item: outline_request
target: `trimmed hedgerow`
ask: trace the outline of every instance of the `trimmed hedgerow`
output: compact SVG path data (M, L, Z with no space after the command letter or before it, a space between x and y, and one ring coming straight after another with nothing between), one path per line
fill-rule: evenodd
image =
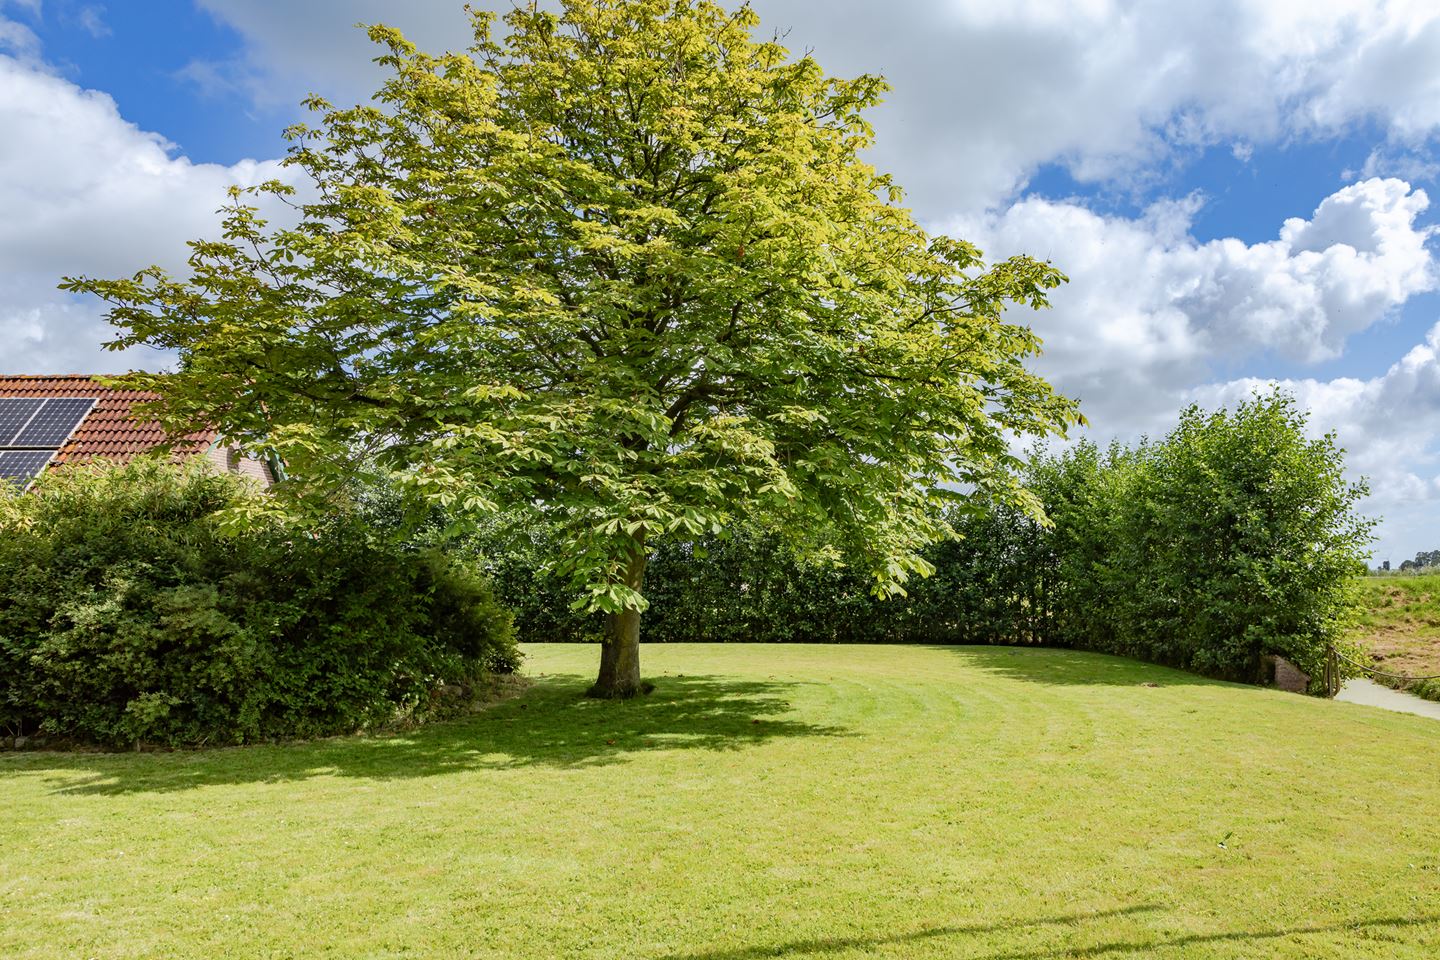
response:
M441 688L473 685L488 672L511 672L519 662L509 617L484 580L439 553L405 548L380 538L356 516L338 516L301 530L280 519L258 519L237 531L222 530L223 513L253 493L236 477L141 460L128 466L55 471L24 495L0 495L0 727L14 734L38 732L105 745L238 743L349 732L404 718L423 719L438 708Z
M1031 643L1080 648L1125 655L1246 682L1258 679L1262 654L1281 654L1318 678L1330 645L1360 656L1345 632L1355 606L1354 586L1374 524L1355 513L1365 487L1347 483L1334 437L1307 437L1306 420L1289 397L1274 393L1217 413L1187 409L1175 429L1161 441L1101 450L1084 442L1059 455L1036 455L1025 469L1025 484L1042 503L1050 522L976 500L956 508L948 519L958 538L933 545L924 554L935 573L907 583L908 597L880 600L870 594L870 581L850 568L802 563L776 539L756 533L657 544L647 572L644 641ZM536 522L512 518L481 535L474 549L492 560L497 590L513 611L523 640L593 640L599 627L594 618L568 609L573 598L562 582L536 573L559 548Z

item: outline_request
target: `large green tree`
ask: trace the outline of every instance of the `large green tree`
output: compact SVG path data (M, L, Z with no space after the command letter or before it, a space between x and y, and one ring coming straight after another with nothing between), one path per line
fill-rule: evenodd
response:
M724 530L741 518L755 519L806 547L870 566L882 594L929 570L917 549L951 533L936 505L958 487L1032 505L1010 476L1012 436L1063 431L1079 413L1023 364L1040 346L1030 328L1001 319L1007 304L1039 305L1063 278L1052 266L1021 256L987 267L971 244L925 233L902 204L898 187L861 158L873 135L863 115L887 88L877 76L844 81L756 34L757 15L704 0L563 0L559 14L528 7L509 13L501 40L488 13L473 12L474 40L467 52L429 56L388 26L369 28L391 73L371 104L343 110L312 97L317 121L288 130L293 188L277 181L231 195L221 240L195 243L185 279L150 268L129 279L68 278L65 285L109 300L121 347L141 344L179 352L176 373L137 379L165 393L164 416L176 430L211 422L242 443L275 449L291 467L293 493L322 495L371 463L457 513L531 506L568 532L558 565L583 588L583 602L609 614L596 695L631 696L641 688L638 645L646 552L657 537ZM296 211L287 226L267 224L258 211L268 197Z

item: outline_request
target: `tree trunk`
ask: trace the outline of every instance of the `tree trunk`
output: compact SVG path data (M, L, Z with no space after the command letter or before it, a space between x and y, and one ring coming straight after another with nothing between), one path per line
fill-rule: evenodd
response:
M641 611L628 608L606 616L605 636L602 642L600 667L596 683L587 693L592 697L610 699L630 698L648 691L642 683L640 673L639 646ZM638 591L642 588L647 557L643 542L637 543L628 563L626 573L626 585Z

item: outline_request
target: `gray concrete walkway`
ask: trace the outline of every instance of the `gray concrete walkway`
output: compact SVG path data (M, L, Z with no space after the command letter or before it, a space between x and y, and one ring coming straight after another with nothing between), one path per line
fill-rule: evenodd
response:
M1379 707L1395 711L1415 714L1440 720L1440 703L1395 690L1366 679L1352 679L1345 682L1340 692L1335 699L1342 701Z

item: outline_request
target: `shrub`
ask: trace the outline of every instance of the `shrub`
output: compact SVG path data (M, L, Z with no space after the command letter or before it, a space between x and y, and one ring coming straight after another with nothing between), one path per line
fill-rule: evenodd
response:
M511 672L519 662L508 615L481 578L436 553L402 548L378 536L354 515L332 517L318 527L302 529L272 517L227 534L220 519L252 493L238 478L146 460L119 467L71 468L44 477L29 494L0 496L0 726L110 745L232 743L348 732L405 717L420 719L434 713L440 686L474 684L486 671Z
M1085 446L1057 458L1041 458L1033 468L1034 484L1052 519L1063 601L1052 610L1053 637L1068 645L1124 654L1235 680L1254 680L1262 654L1279 653L1318 679L1332 644L1357 655L1345 633L1354 616L1356 576L1364 571L1364 552L1373 524L1353 511L1365 488L1344 481L1343 456L1331 434L1314 440L1306 436L1306 420L1289 397L1275 393L1211 414L1191 406L1165 440L1130 450L1115 447L1104 456Z

